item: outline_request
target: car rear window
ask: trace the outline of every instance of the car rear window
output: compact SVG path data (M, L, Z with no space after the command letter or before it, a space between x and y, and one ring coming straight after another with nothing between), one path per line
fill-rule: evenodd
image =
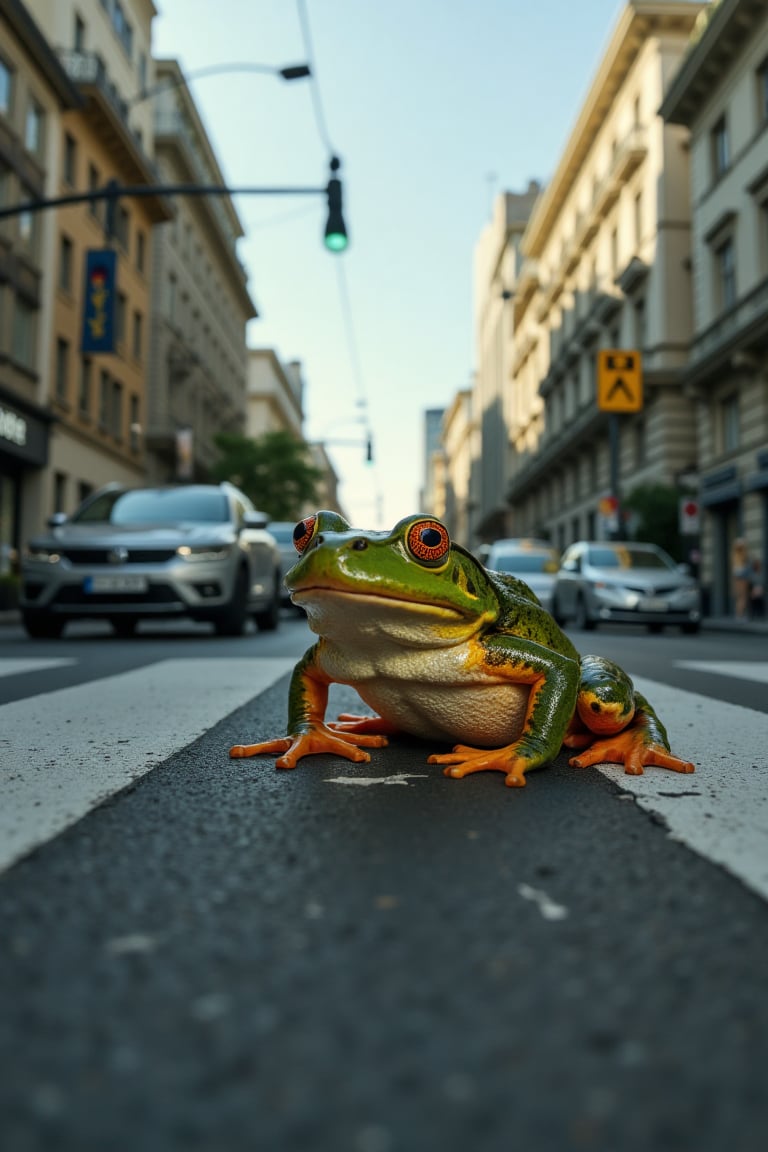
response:
M216 489L191 489L137 490L103 493L74 516L73 520L79 522L100 522L121 525L188 523L225 523L229 518L226 494Z

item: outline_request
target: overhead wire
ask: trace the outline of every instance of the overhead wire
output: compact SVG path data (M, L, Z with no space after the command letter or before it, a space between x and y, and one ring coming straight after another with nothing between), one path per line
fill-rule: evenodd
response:
M357 402L360 409L366 413L366 430L368 450L372 450L372 436L368 417L368 398L363 375L344 260L337 260L337 274L342 316L353 379L358 398ZM319 83L306 0L296 0L305 58L310 66L309 80L316 125L320 137L332 158L337 158L337 153L333 146L327 125ZM377 482L376 507L379 515L382 501ZM371 462L377 475L375 457Z

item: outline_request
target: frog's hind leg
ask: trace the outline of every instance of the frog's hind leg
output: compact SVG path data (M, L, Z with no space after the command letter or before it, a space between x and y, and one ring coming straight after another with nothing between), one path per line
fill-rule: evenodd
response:
M650 703L641 694L634 692L634 712L630 721L622 728L595 740L590 746L568 761L573 767L585 767L600 763L624 764L625 774L642 775L645 766L655 765L681 773L691 773L695 771L693 763L681 759L671 752L667 732Z

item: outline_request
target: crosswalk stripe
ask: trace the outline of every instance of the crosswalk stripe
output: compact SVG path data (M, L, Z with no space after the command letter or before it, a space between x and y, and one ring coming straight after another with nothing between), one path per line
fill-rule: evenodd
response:
M169 660L80 686L65 688L0 706L0 872L83 817L91 809L209 730L215 723L270 686L295 664L288 658L235 658L197 661Z
M667 728L673 752L697 765L694 775L680 775L651 766L642 776L627 776L620 766L600 765L600 770L624 789L632 793L641 807L661 816L669 826L670 835L704 857L721 865L767 900L768 897L768 714L713 699L633 676L634 684L652 703Z
M74 658L0 658L0 677L7 677L37 671L41 671L75 664L78 661Z
M679 660L674 662L677 667L748 680L758 683L768 683L768 662L734 661L711 661Z

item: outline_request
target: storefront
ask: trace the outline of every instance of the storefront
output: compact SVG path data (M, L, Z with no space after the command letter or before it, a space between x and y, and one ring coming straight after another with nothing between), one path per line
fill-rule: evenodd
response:
M35 409L0 389L0 576L16 568L24 532L22 521L23 491L25 479L31 472L42 470L47 465L50 418L47 414Z

